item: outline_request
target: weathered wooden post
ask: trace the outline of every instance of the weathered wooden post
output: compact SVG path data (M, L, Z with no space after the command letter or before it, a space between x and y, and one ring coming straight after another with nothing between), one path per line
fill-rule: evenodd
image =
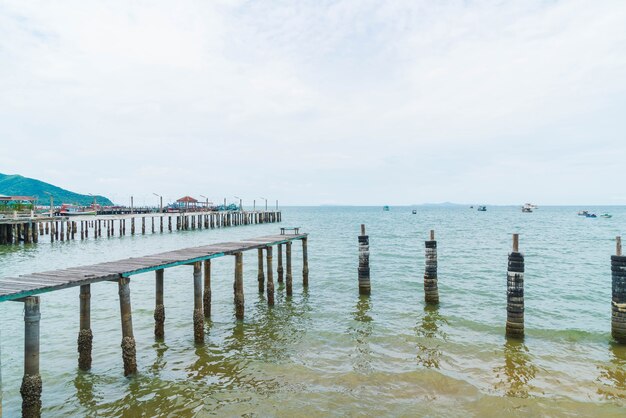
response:
M264 291L264 283L265 279L264 272L263 251L263 249L259 247L258 252L258 287L259 293L263 293Z
M65 221L61 220L60 225L60 240L63 241L64 241L65 237Z
M235 294L235 298L236 318L239 320L243 320L244 316L244 303L243 280L243 256L242 252L237 252L235 255L235 281L234 286Z
M92 360L92 354L93 334L90 325L90 300L91 296L90 291L90 284L80 285L80 327L77 341L79 357L78 361L79 369L86 371L91 368Z
M164 296L164 269L159 269L155 271L155 279L156 283L155 290L155 309L154 311L155 327L154 333L157 340L161 340L164 339L164 323L165 319Z
M211 315L211 297L212 299L211 290L211 261L212 260L208 259L204 261L204 283L203 304L204 316L209 319Z
M524 257L519 251L519 234L513 234L513 249L508 258L507 287L507 311L506 336L514 338L524 338Z
M121 314L122 336L122 341L121 343L124 366L124 375L127 376L137 373L136 352L136 345L133 333L131 304L130 295L129 278L123 277L118 280L120 308Z
M194 325L194 342L201 345L204 341L204 319L202 305L202 263L199 261L193 263L194 303L193 321Z
M131 235L134 235L135 233L135 219L133 216L131 219Z
M168 216L168 228L169 232L172 232L172 217L170 216Z
M24 374L20 390L22 398L22 417L40 417L41 413L41 404L42 382L39 372L40 332L40 301L38 296L30 296L23 299L24 303L25 336L24 343Z
M146 220L145 216L142 216L141 219L141 223L142 223L141 227L142 231L142 235L145 235L146 229L146 225L145 218Z
M273 278L272 255L273 250L271 246L267 246L266 249L267 278L267 301L269 306L273 306L275 302L274 299L274 285Z
M622 256L622 249L621 238L619 235L616 239L616 255L611 257L612 289L612 314L611 329L612 337L619 343L626 343L626 256Z
M425 266L424 281L425 303L439 304L437 268L437 242L435 239L435 231L431 230L429 240L425 242Z
M361 223L361 235L358 236L359 252L359 263L358 272L359 290L359 294L364 295L369 295L371 292L369 259L369 236L365 234L365 225Z
M288 241L286 244L286 292L287 296L292 296L293 292L292 285L292 261L291 257L292 251L292 242Z
M282 249L283 245L282 244L278 244L277 248L278 250L278 254L277 252L278 257L277 270L278 277L277 280L279 284L282 284L284 280L283 279L284 273L283 266L283 262Z
M309 273L308 264L308 237L303 237L302 240L303 263L303 272L302 270L303 278L303 287L308 287L308 277Z

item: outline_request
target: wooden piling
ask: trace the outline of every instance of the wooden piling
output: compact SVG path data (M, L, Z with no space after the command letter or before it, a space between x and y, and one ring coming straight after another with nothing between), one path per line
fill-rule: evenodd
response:
M90 326L90 300L91 296L90 291L90 284L80 285L80 325L77 343L79 356L78 363L80 369L85 371L91 369L92 359L92 353L93 335Z
M277 248L278 250L277 256L278 254L277 273L278 275L277 280L279 284L282 284L284 280L283 281L284 275L282 250L283 244L278 244Z
M260 248L258 250L258 287L259 293L263 293L264 291L264 282L265 280L264 271L263 250L264 249Z
M292 242L290 241L286 243L286 292L287 296L292 296L293 292L292 267L292 261L291 257L292 253Z
M365 225L361 223L361 235L358 236L359 252L359 263L358 272L359 290L359 294L364 295L369 295L371 292L369 259L369 236L365 234Z
M25 339L24 337L24 373L20 391L22 398L22 417L41 417L41 404L42 382L39 370L40 340L40 301L38 296L31 296L23 299L24 303Z
M146 229L145 217L143 215L141 219L142 221L142 227L141 225L142 231L142 235L145 235Z
M194 302L193 322L194 324L194 340L196 344L202 344L204 341L204 318L202 306L202 263L199 261L193 264Z
M506 336L513 338L524 338L524 257L519 251L519 234L513 234L513 251L509 254L508 259L507 286L507 309Z
M242 252L235 253L235 279L234 283L235 297L235 301L236 317L239 321L244 319L244 303L243 280L243 256Z
M308 264L308 238L306 237L301 240L302 242L303 267L302 273L303 277L303 287L308 287L308 277L309 273Z
M425 302L428 304L438 304L439 302L438 286L437 267L437 242L435 239L435 231L431 230L429 240L425 241L425 263L424 284Z
M137 373L136 352L136 345L133 333L132 318L132 313L130 295L129 278L123 277L118 280L122 333L122 340L121 344L124 367L124 375L127 376Z
M273 278L272 255L272 250L273 252L272 246L267 246L266 249L267 278L267 301L269 306L273 306L275 302L274 299L274 285Z
M165 319L164 296L164 269L159 269L155 271L155 308L154 312L155 326L154 332L156 340L164 340L164 323Z
M204 261L204 281L203 300L203 304L204 316L209 319L211 315L211 297L212 299L211 290L211 260L209 259Z
M135 219L133 216L131 219L131 235L134 235L135 233Z
M612 289L612 312L611 329L612 337L619 343L626 344L626 256L622 256L622 249L621 238L619 235L616 239L616 255L611 257Z

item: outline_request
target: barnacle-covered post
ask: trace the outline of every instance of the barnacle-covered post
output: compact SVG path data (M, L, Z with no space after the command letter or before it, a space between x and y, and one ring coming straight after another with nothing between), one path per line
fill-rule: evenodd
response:
M519 251L519 234L513 234L513 251L509 254L508 259L507 286L507 310L506 333L506 337L521 338L524 336L524 257Z
M369 236L365 234L365 225L361 223L361 235L358 236L359 252L358 283L359 281L359 294L364 295L369 295L371 292L369 259Z
M435 239L435 231L431 230L429 240L425 242L425 265L424 282L425 302L428 304L435 304L439 303L437 267L437 242Z

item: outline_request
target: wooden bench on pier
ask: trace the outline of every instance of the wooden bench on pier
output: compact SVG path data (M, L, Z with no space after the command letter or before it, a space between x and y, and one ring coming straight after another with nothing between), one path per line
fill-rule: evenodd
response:
M281 235L286 235L286 231L293 231L293 234L298 236L300 227L281 227L280 230L281 231Z

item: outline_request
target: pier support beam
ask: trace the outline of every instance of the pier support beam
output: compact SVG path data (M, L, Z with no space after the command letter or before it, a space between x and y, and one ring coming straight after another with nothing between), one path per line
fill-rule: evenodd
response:
M435 231L431 230L429 240L425 242L425 263L424 284L425 302L428 304L438 304L439 302L438 286L437 267L437 242L435 239Z
M616 255L611 257L612 289L612 313L611 330L612 336L618 343L626 344L626 256L622 256L622 249L621 238L619 235L616 239Z
M24 314L25 328L24 351L24 374L20 390L22 398L22 417L41 417L41 404L42 382L39 372L40 330L40 301L38 296L31 296L24 299Z
M193 263L193 272L194 294L194 310L193 314L194 332L194 340L196 344L202 344L204 341L204 319L202 305L202 263L199 261Z
M302 238L302 245L303 267L302 273L303 277L303 287L308 287L308 277L309 273L308 262L308 241L307 237L303 237L305 238Z
M286 243L286 292L287 296L292 296L293 292L293 287L292 266L292 257L291 259L292 251L292 242L290 241Z
M524 338L524 257L519 251L519 234L513 234L513 251L509 254L508 259L507 286L507 311L506 336L514 338Z
M273 275L272 256L273 248L269 245L266 249L267 278L267 298L268 306L273 306L275 302L274 299L274 288Z
M93 334L90 325L90 300L91 296L90 291L90 285L88 284L80 286L80 327L77 341L79 357L78 361L79 369L86 371L91 369L92 361L92 354Z
M359 263L358 272L359 294L364 295L369 295L371 292L369 259L369 236L365 234L365 225L361 223L361 234L358 238L359 250Z
M263 248L259 248L258 251L258 287L259 293L263 293L264 291L264 284L265 280L264 271L263 252Z
M279 284L282 284L284 280L283 259L282 253L283 253L282 249L283 245L282 244L278 244L277 248L278 252L277 253L278 257L277 268L277 273L278 275L277 280Z
M122 340L121 344L124 367L124 375L129 376L135 374L137 371L136 354L136 345L133 333L131 304L130 295L129 278L123 277L117 281L118 282L122 332Z
M203 304L204 316L209 319L211 315L211 297L212 299L211 290L211 260L209 259L204 261L204 281L203 300Z
M244 303L243 280L243 256L242 252L235 253L235 279L234 283L235 297L235 303L236 317L239 321L244 319Z
M164 269L159 269L155 271L155 308L154 312L155 326L154 335L155 333L155 339L160 340L164 340L164 323L165 319L164 296Z

